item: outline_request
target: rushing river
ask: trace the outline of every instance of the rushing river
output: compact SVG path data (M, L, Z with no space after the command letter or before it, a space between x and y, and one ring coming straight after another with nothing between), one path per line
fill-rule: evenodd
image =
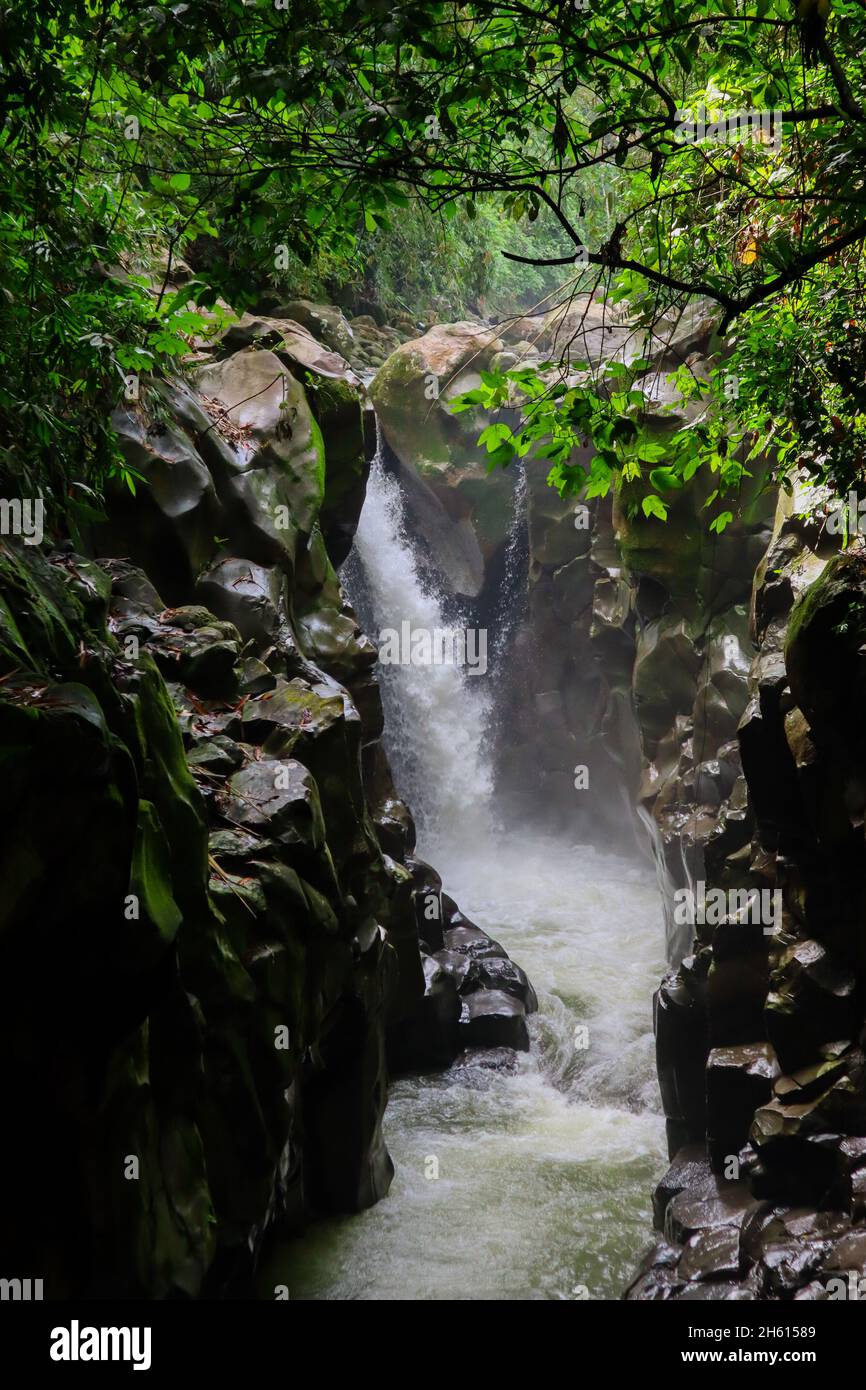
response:
M292 1299L520 1300L618 1297L650 1232L649 1197L665 1159L664 1132L654 1072L650 1000L663 966L663 916L652 870L582 846L535 840L525 833L497 831L484 750L485 700L455 668L389 667L382 682L389 750L398 785L419 820L419 854L435 865L466 916L489 932L527 972L539 996L539 1013L531 1019L532 1047L511 1074L472 1065L441 1074L401 1080L392 1086L385 1122L385 1136L397 1169L389 1197L361 1215L322 1222L282 1249L262 1280L286 1282ZM375 464L357 539L353 593L369 631L408 619L417 627L443 622L436 599L422 588L402 525L399 489ZM354 593L362 576L365 594Z

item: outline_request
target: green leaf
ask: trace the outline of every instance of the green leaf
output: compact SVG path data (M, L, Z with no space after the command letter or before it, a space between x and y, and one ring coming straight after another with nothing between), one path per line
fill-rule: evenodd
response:
M637 449L637 456L644 462L656 462L666 457L669 453L669 449L663 445L646 442L642 442Z
M488 453L493 453L502 442L511 439L512 432L508 424L498 423L486 427L482 432L477 441L479 445L486 445Z
M496 467L505 467L515 458L516 450L514 444L509 440L504 440L499 445L489 452L489 456L486 462L488 471L492 471Z
M668 512L667 508L660 498L654 494L650 494L643 499L641 504L644 515L648 518L654 516L663 521L667 521Z
M673 467L666 467L652 470L649 476L651 485L659 491L668 491L681 489L683 485L682 476L678 474Z

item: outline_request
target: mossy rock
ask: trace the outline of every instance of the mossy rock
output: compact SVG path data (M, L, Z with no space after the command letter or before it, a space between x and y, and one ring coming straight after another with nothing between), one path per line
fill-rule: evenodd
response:
M325 487L319 518L329 556L335 565L341 564L348 555L364 501L368 465L366 457L362 405L358 390L349 383L338 379L318 378L311 382L307 392L310 406L322 432L325 463Z

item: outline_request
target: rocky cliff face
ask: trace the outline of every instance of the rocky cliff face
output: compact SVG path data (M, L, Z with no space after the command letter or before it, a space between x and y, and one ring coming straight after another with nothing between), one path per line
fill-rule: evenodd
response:
M363 498L367 464L361 395L347 363L294 321L244 317L178 381L116 416L126 459L147 479L134 495L117 489L89 557L4 543L0 551L0 732L12 818L4 835L2 1077L16 1142L5 1145L0 1166L5 1265L45 1281L45 1296L197 1297L244 1293L267 1234L292 1230L310 1213L359 1210L386 1194L393 1171L381 1129L389 1070L446 1066L467 1046L528 1047L525 1017L535 1001L525 976L441 891L435 870L413 857L415 827L395 794L379 738L383 724L371 646L344 600L334 568L346 555Z
M525 1049L534 995L525 974L446 897L435 869L417 859L412 815L396 795L384 751L375 652L343 597L336 570L351 547L375 434L358 377L340 353L345 327L294 305L298 318L245 315L197 353L186 375L115 418L127 459L148 481L134 496L118 489L89 555L0 546L0 733L13 816L4 839L2 1073L9 1114L30 1117L0 1161L6 1263L45 1280L46 1296L198 1297L246 1292L264 1241L319 1212L356 1211L385 1195L393 1172L381 1128L389 1072L448 1066L465 1047ZM806 490L776 502L755 483L736 526L714 539L701 523L701 488L684 489L667 527L629 519L623 498L592 504L584 518L546 487L544 464L488 478L474 445L479 422L446 409L484 366L510 366L580 337L581 359L646 355L644 429L660 438L678 422L664 377L682 359L700 373L712 326L698 317L648 347L587 304L576 322L441 326L393 351L373 386L388 462L401 475L411 521L456 612L506 638L492 672L502 730L498 786L504 809L567 833L634 846L635 806L657 857L673 966L656 999L657 1066L673 1164L654 1196L660 1240L646 1255L629 1298L826 1297L829 1280L866 1267L866 1067L862 1058L865 760L857 719L866 624L866 567L859 541L843 554L825 527L827 499ZM750 892L773 907L769 921L748 921ZM684 891L704 907L696 924L677 914Z
M656 1193L655 1215L664 1238L648 1254L629 1298L844 1298L866 1269L862 1223L866 1185L866 1080L863 1053L863 758L856 705L862 680L864 556L859 542L845 553L826 529L827 499L805 487L779 502L770 546L755 576L749 623L755 654L748 674L748 701L736 731L742 770L726 802L700 807L706 888L724 890L724 908L717 920L698 925L690 954L659 991L657 1026L660 1076L675 1160ZM732 889L764 890L777 910L757 924L733 909Z

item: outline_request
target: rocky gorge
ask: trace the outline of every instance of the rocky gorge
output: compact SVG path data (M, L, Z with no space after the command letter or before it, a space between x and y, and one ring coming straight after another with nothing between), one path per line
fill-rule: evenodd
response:
M4 845L11 892L4 907L6 1090L12 1101L40 1085L44 1108L21 1153L5 1157L9 1251L45 1271L47 1296L245 1297L267 1248L323 1216L364 1211L387 1195L394 1171L382 1129L390 1078L477 1064L507 1072L530 1046L537 996L523 968L444 891L440 873L417 854L413 812L394 787L375 643L361 629L343 583L374 460L398 486L420 570L451 620L489 631L495 654L487 680L497 812L506 820L636 857L660 888L670 969L655 994L655 1052L671 1167L656 1187L652 1212L659 1231L624 1296L636 1299L820 1299L839 1272L866 1272L862 916L863 757L855 724L862 665L863 553L828 532L825 493L770 493L759 473L742 493L736 524L714 537L700 515L709 483L683 489L667 527L632 515L624 493L582 507L548 488L543 463L488 474L477 447L478 413L453 415L448 404L489 369L571 353L596 367L642 358L643 430L660 440L696 407L679 404L667 375L685 361L698 377L720 347L704 306L645 335L590 296L541 318L386 328L304 301L267 303L196 346L186 372L114 417L126 460L147 480L134 494L117 486L84 554L4 543L0 710L17 817ZM697 888L781 893L778 930L728 914L692 928L676 919L676 894ZM73 1158L57 1181L51 1136L61 1131ZM38 972L27 958L33 920L46 943Z

